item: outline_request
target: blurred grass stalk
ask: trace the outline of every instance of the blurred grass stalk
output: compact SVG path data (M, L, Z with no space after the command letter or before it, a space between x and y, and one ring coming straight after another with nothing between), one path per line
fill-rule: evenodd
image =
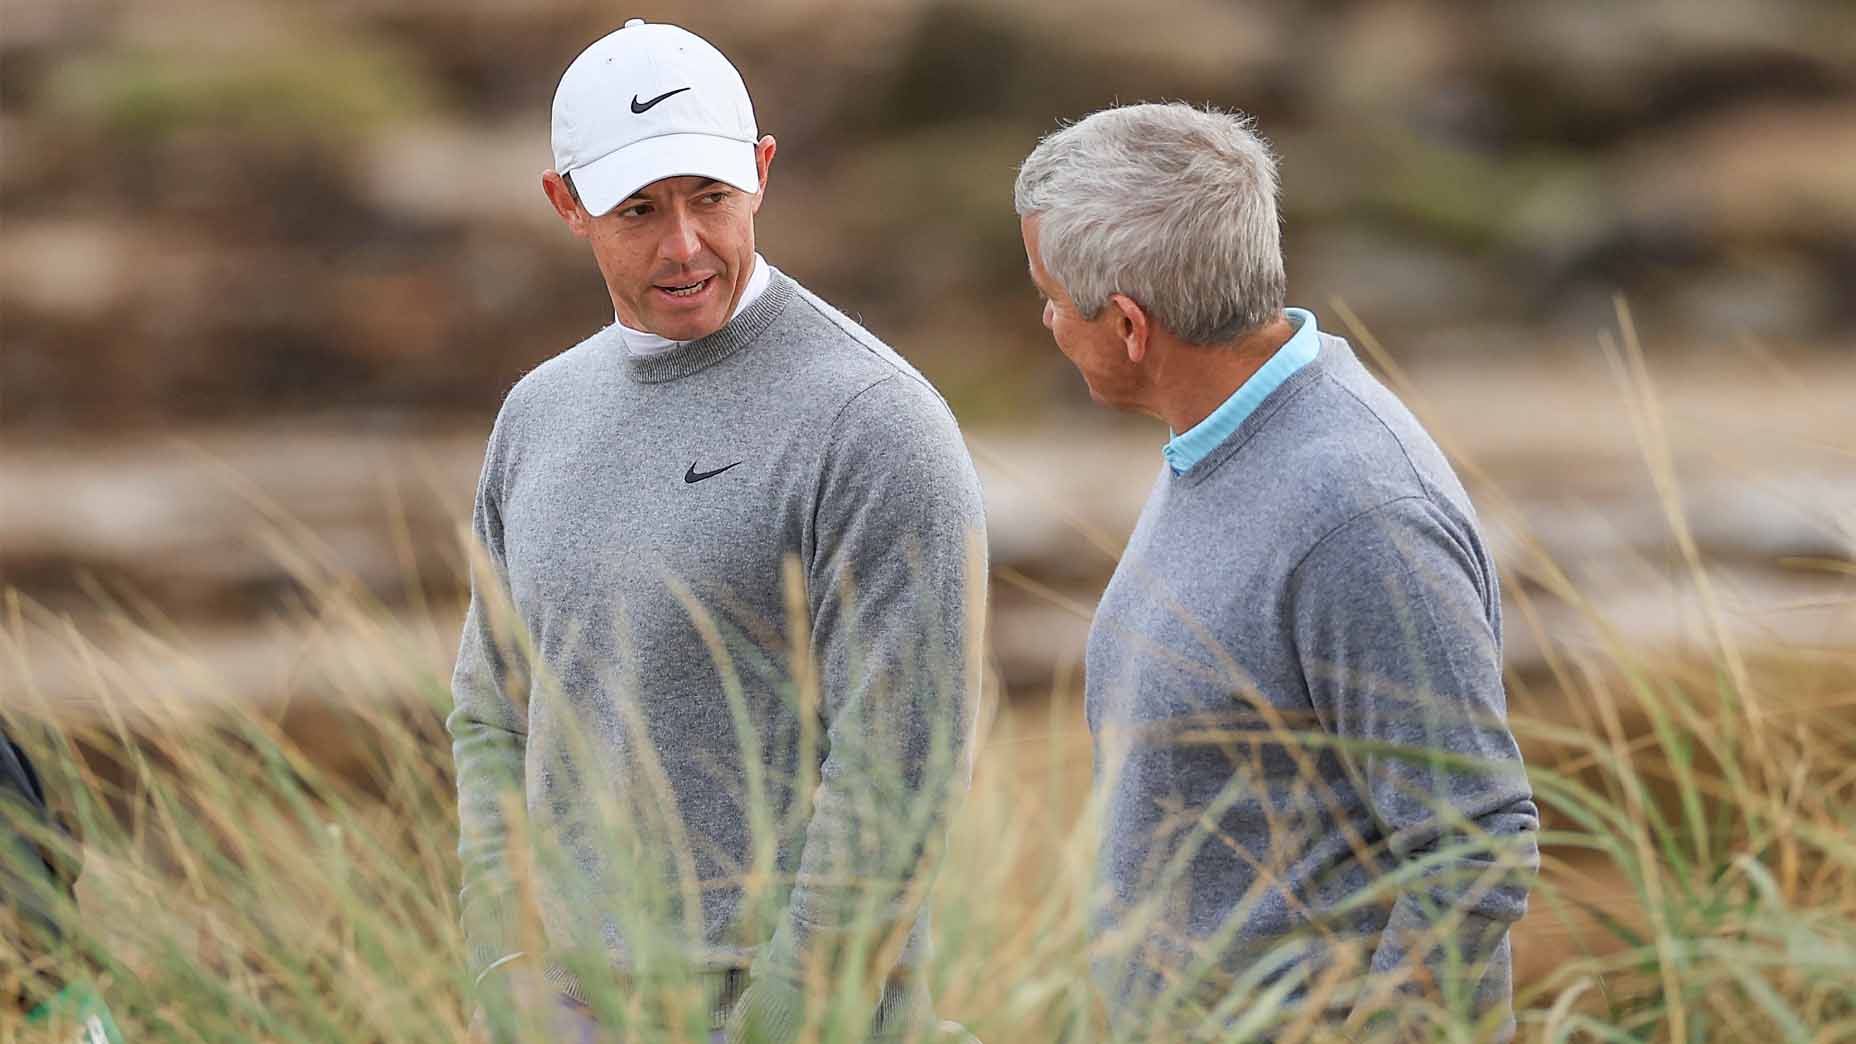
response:
M456 823L449 737L443 732L453 638L403 624L307 532L273 515L272 547L309 594L288 624L305 636L347 635L296 689L317 692L336 729L296 735L285 724L297 707L252 705L188 649L188 636L146 607L111 602L103 619L110 647L138 649L136 665L111 659L97 636L8 592L1 640L8 723L54 723L50 787L75 796L87 854L79 940L61 959L70 975L94 974L131 1040L433 1041L462 1039L472 1006L457 911ZM1560 706L1562 716L1514 715L1545 816L1542 874L1516 950L1560 924L1572 941L1547 972L1519 985L1517 1012L1524 1040L1813 1041L1856 1039L1856 649L1742 650L1727 623L1685 519L1657 400L1627 309L1619 302L1620 338L1602 338L1626 397L1651 478L1710 623L1697 652L1632 647L1535 542L1507 588L1523 622L1538 631L1540 592L1579 607L1602 640L1578 645L1541 633L1552 684L1509 679L1523 707ZM928 976L940 1010L991 1042L1108 1040L1091 984L1089 934L1097 812L1089 795L1089 743L1073 700L984 709L974 786L953 824L935 896L936 948ZM670 970L659 997L604 997L597 1005L618 1021L658 1026L649 1039L701 1041L701 990L681 987ZM1263 987L1217 1006L1224 1040L1254 1032L1324 1040ZM55 648L82 661L91 683L85 706L51 706L32 686L34 654ZM863 988L848 982L812 1013L818 1041L857 1041ZM1359 343L1422 415L1421 397L1351 312L1336 303ZM1484 515L1526 529L1468 454L1453 454L1479 486ZM1475 1029L1440 1007L1425 1032L1436 1040L1474 1040ZM1053 681L1060 698L1076 692L1073 663ZM0 1021L0 1042L24 1039L25 1027ZM0 986L20 961L0 953Z

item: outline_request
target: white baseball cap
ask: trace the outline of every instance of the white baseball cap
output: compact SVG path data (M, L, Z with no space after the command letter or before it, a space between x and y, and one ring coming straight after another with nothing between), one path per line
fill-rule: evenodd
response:
M667 177L690 175L712 178L751 193L760 190L754 149L758 135L752 105L741 75L722 53L700 37L680 27L633 19L588 47L568 66L556 90L552 112L552 144L556 171L571 178L584 207L593 215L603 215L643 186Z

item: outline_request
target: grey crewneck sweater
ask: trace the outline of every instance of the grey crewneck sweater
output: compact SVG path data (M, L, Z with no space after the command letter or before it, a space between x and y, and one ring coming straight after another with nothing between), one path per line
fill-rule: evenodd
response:
M726 1008L742 968L753 972L735 1021L757 1025L757 1039L785 1039L797 1032L802 968L853 956L879 985L893 967L855 949L852 920L875 932L916 912L904 896L967 774L984 586L984 528L977 480L950 410L916 370L850 320L776 270L767 291L714 335L656 355L631 356L609 328L534 370L508 394L489 441L472 523L483 552L456 667L450 718L459 785L463 918L475 973L539 943L549 978L571 993L593 992L584 972L596 965L629 985L667 977L670 967L708 972L712 999ZM876 1036L899 1032L922 1011L908 970L924 953L925 915L908 931L876 1010ZM532 887L542 938L522 938L520 897Z
M1178 476L1164 466L1096 614L1087 652L1087 707L1107 809L1100 867L1109 895L1098 924L1105 947L1128 937L1140 942L1098 962L1112 1008L1125 1023L1168 1018L1174 1001L1242 1016L1265 985L1287 982L1293 998L1423 962L1443 985L1442 998L1504 1025L1511 993L1507 926L1523 914L1539 816L1504 714L1498 581L1467 496L1439 449L1400 402L1361 367L1344 340L1323 335L1318 356L1275 389L1216 449ZM1336 982L1320 982L1350 947L1358 963ZM1374 881L1400 870L1417 876L1390 891ZM1340 1017L1352 1003L1325 995ZM1469 971L1445 959L1455 948Z

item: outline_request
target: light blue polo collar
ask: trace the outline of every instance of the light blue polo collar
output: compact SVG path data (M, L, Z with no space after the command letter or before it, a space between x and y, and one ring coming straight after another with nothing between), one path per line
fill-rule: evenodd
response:
M1318 356L1320 343L1316 317L1311 311L1290 307L1284 313L1297 330L1290 339L1228 399L1203 420L1184 433L1175 434L1164 447L1163 456L1174 475L1182 474L1202 460L1227 439L1277 387Z

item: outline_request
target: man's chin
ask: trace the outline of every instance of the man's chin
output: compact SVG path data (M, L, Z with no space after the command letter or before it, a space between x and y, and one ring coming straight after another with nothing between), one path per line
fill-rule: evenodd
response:
M1122 399L1097 388L1098 387L1085 381L1089 396L1094 403L1103 407L1116 410L1125 410L1130 409L1129 404Z

